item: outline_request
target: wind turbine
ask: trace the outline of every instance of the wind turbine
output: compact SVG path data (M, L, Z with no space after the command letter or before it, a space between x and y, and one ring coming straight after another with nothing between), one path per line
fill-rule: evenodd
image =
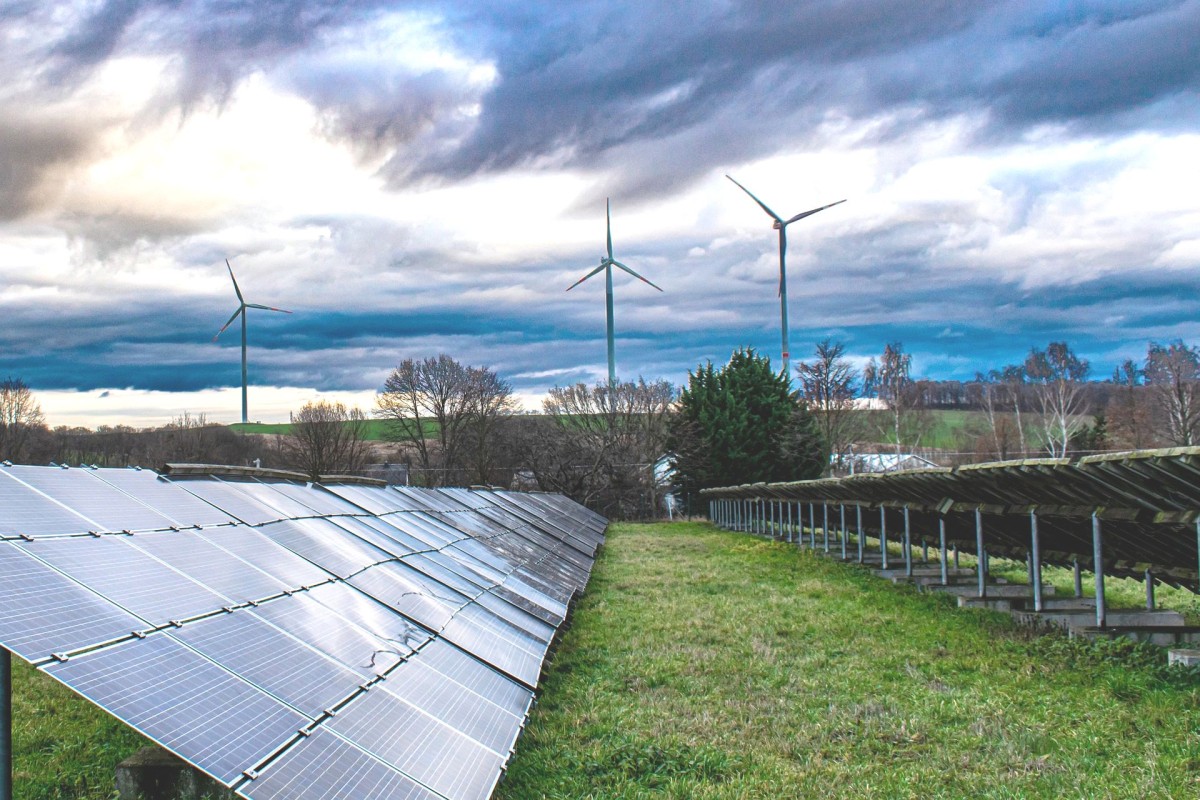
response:
M778 290L781 308L782 352L783 372L790 384L790 365L786 271L785 261L786 249L786 227L792 223L844 202L845 199L798 214L785 221L752 193L730 176L726 175L728 179L740 188L756 202L774 221L772 227L779 231L780 276Z
M607 349L608 363L608 378L610 387L616 385L614 330L614 318L612 268L614 265L661 292L662 289L636 272L626 265L614 259L611 230L611 216L609 202L606 197L607 245L607 257L601 257L599 266L595 268L568 288L568 292L604 269L606 276Z
M239 307L213 338L214 342L234 321L240 314L241 318L241 363L242 385L242 423L248 423L247 385L247 317L246 310L252 308L291 314L293 312L263 305L244 302L244 298L237 283L228 260L226 259L227 266L239 303Z

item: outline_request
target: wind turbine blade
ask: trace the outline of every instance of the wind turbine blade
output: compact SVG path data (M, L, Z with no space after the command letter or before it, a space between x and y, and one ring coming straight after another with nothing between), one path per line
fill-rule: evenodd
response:
M291 311L273 307L269 307L264 305L256 304L246 304L246 308L253 308L271 311L286 313L292 313Z
M768 215L781 224L785 224L782 219L757 197L742 185L730 176L726 175L728 179L740 188L756 202Z
M847 201L843 199L827 205L804 212L800 213L783 223L785 225L791 224L791 223L812 215Z
M243 305L235 312L213 338L215 342L219 336L235 321L240 314L244 313L245 306Z
M607 248L608 258L610 261L614 258L613 251L611 229L611 216L609 199L606 197L606 212L607 234Z
M663 291L660 287L639 274L623 263L614 260L612 263L638 279L658 290Z
M226 258L226 262L229 273L235 289L235 292L240 302L244 303L244 299L241 293L233 273L231 266Z
M606 268L612 262L606 259L602 261L600 265L588 273L565 290L569 291Z

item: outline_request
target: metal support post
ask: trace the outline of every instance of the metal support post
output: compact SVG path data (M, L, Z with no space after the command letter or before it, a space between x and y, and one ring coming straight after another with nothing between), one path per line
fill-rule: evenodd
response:
M6 649L0 646L0 800L12 800L13 795L12 776L13 772L12 743L12 708L11 653Z
M1073 559L1073 566L1074 597L1079 598L1083 597L1082 582L1082 572L1080 563L1078 559Z
M815 505L809 502L810 537L811 550L816 550L816 530Z
M787 505L787 527L788 531L787 536L787 540L790 544L793 540L794 531L793 516L793 505L790 501Z
M942 585L948 585L948 559L946 537L945 520L944 516L939 516L939 531L940 553L941 581Z
M846 528L845 513L845 505L840 503L840 532L839 536L841 543L841 557L843 561L847 561L847 543L848 533Z
M1153 611L1155 607L1155 588L1153 575L1151 569L1145 569L1145 576L1146 607L1148 611Z
M955 544L952 549L953 555L953 564L955 569L960 569L960 553L959 548L957 544Z
M880 540L881 562L881 568L885 570L888 569L888 556L887 545L886 522L886 512L884 506L880 506Z
M986 597L986 554L984 548L982 518L982 512L977 508L975 512L976 528L977 567L978 589L978 597L982 599Z
M826 554L828 554L830 550L828 520L828 506L826 503L822 503L823 511L823 549Z
M912 559L912 554L909 510L907 506L903 509L904 531L903 547L905 562L905 575L910 578L913 574Z
M857 537L858 563L864 563L864 538L862 520L862 506L856 504L857 528Z
M922 541L923 555L923 561L928 564L929 561L929 548L927 540L923 539Z
M1093 549L1096 601L1096 626L1102 629L1106 627L1106 613L1104 593L1104 576L1101 521L1097 513L1093 512L1092 517L1093 539Z
M1043 611L1040 552L1037 518L1035 510L1030 512L1031 528L1031 562L1032 582L1034 597L1034 610L1039 613Z

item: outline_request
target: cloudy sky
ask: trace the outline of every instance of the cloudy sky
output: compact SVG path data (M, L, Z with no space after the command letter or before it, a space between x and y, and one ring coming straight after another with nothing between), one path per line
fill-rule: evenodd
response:
M624 275L615 277L618 373L684 381L689 368L748 344L779 360L778 253L769 218L723 176L731 174L784 216L844 198L848 201L788 229L792 359L829 335L863 359L899 339L923 376L949 379L1022 359L1030 347L1067 339L1104 377L1121 358L1144 356L1147 340L1200 339L1200 0L994 2L854 0L781 3L471 2L118 0L52 3L0 0L0 376L21 377L38 391L51 424L159 424L185 410L229 422L239 418L239 329L211 337L237 307L223 259L229 258L248 301L291 309L292 315L250 311L251 418L275 421L317 394L366 405L401 359L441 353L498 370L531 402L551 385L600 379L605 371L603 276L565 293L604 253L604 199L611 196L616 257L665 288L662 294Z

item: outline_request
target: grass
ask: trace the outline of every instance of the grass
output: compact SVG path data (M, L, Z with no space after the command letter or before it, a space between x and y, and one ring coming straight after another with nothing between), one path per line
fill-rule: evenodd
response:
M502 800L541 798L775 798L780 797L1193 798L1200 794L1200 674L1165 668L1162 650L1119 642L1079 643L1057 636L1032 637L1001 614L955 608L950 598L891 585L854 566L834 563L786 544L695 523L612 525L609 540L543 682L541 697L496 797ZM16 796L20 800L100 800L112 797L113 766L144 744L136 734L22 662L14 664Z
M503 800L534 798L1027 797L1195 797L1200 791L1200 678L1194 673L1166 669L1162 650L1120 643L1080 643L1059 636L1031 637L999 613L957 610L949 598L885 584L857 567L836 564L788 545L693 523L616 526L542 687L544 692L498 793Z

